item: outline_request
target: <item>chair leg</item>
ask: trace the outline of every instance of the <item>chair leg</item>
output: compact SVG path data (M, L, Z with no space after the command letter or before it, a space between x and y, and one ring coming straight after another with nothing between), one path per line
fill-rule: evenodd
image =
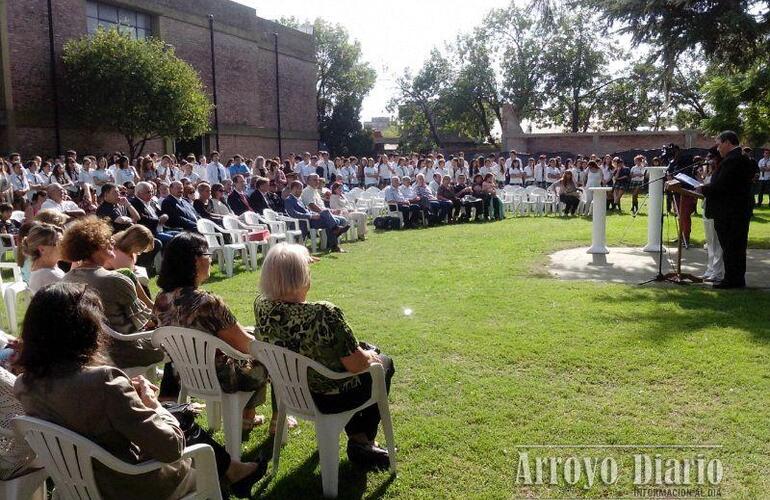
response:
M276 429L276 432L273 445L273 456L272 475L276 476L278 471L280 452L283 439L279 439L279 436L284 436L286 426L286 412L283 408L281 403L278 402Z
M186 389L182 386L179 393L178 399L178 403L182 404L183 403L187 403L188 401L188 394ZM208 414L208 409L207 412Z
M338 492L339 468L339 436L341 429L332 423L332 419L326 418L319 418L316 422L316 432L318 445L322 479L323 493L324 497L329 498L335 498Z
M392 420L386 395L377 402L386 440L389 455L390 469L391 474L396 472L396 455L395 442L392 423Z
M16 305L16 297L15 293L11 290L7 290L4 298L7 312L8 313L9 329L9 333L15 335L17 328Z
M222 423L222 406L219 401L211 400L206 400L206 406L208 421L209 428L213 431L220 430Z
M226 444L226 448L231 458L235 460L240 460L241 454L242 413L244 405L241 404L241 393L223 394L222 409Z
M228 278L233 276L233 271L234 251L230 248L225 248L223 251L224 256L225 272Z

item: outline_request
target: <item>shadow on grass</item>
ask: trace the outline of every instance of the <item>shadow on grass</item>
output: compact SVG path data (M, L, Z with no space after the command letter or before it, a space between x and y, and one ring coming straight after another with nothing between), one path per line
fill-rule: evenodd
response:
M319 455L317 449L299 465L278 479L268 476L260 482L253 497L260 498L291 499L323 498L322 485L319 463ZM395 475L390 475L370 494L366 495L369 471L356 466L342 458L339 468L338 498L363 499L377 499L383 496L394 479ZM259 456L272 460L273 437L264 439L257 447L246 451L243 456L244 461L254 460Z
M716 326L721 328L730 327L747 332L758 342L770 342L770 315L767 308L768 296L766 291L749 289L716 291L698 286L686 285L680 288L670 288L678 285L664 285L657 287L630 287L619 294L598 293L594 300L613 304L620 311L634 311L628 313L628 319L649 326L644 334L652 341L665 342L681 335ZM656 305L648 312L642 312L639 306L652 302Z

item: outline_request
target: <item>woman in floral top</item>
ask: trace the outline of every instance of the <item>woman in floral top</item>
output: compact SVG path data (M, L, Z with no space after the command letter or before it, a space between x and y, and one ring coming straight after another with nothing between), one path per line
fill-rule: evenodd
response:
M381 363L385 369L387 390L394 372L392 359L360 345L346 321L342 310L329 302L306 302L306 296L310 286L309 253L304 246L281 243L272 248L264 260L260 281L261 294L254 301L255 321L255 335L262 340L291 350L316 361L335 372L362 373L339 381L330 380L311 370L308 375L308 383L318 409L324 413L338 413L357 407L370 398L372 380L369 373L364 373L372 363ZM373 405L354 415L345 428L348 438L347 452L351 461L377 468L388 468L388 452L374 442L380 418L377 404Z
M250 343L253 339L238 322L220 297L198 288L209 277L211 258L206 241L200 234L185 232L177 235L167 244L157 285L163 290L156 298L154 310L159 326L175 326L194 329L212 334L224 341L238 351L248 354ZM246 391L255 391L244 410L243 419L244 431L248 431L256 425L264 422L264 416L255 416L255 407L265 401L267 373L263 365L255 361L244 361L236 360L218 352L215 362L218 378L223 391L227 393Z

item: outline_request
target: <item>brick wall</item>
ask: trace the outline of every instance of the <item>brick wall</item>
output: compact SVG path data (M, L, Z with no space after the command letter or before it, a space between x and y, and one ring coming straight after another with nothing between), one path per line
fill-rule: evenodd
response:
M649 132L645 131L629 132L615 132L544 134L528 134L510 135L503 138L504 149L535 154L553 152L571 152L575 154L603 154L637 149L641 150L660 149L664 144L673 143L677 144L684 148L708 148L714 145L714 139L697 131L671 131Z
M317 143L314 48L311 36L257 17L254 9L230 1L210 0L108 0L113 3L155 15L156 34L174 47L177 55L191 64L198 72L208 93L213 95L208 14L214 14L217 91L220 147L222 154L273 155L278 153L275 78L274 32L279 33L279 63L281 94L281 115L284 153L296 149L316 149ZM49 58L47 0L0 0L0 8L5 8L7 21L6 26L8 57L11 73L9 94L15 109L9 121L14 127L0 126L0 155L16 149L24 155L53 153L55 149L53 107ZM86 33L85 0L57 0L53 4L55 41L54 46L58 58L65 42ZM95 153L126 149L123 139L115 135L74 130L78 126L62 114L62 148ZM162 140L148 145L148 150L164 152ZM57 65L58 77L63 74L60 60ZM212 136L211 148L216 144Z

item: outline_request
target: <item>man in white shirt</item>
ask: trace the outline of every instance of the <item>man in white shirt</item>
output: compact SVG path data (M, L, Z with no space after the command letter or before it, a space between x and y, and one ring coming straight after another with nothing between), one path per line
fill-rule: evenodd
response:
M327 181L327 185L334 177L335 179L337 173L336 168L333 161L329 159L329 153L326 151L320 151L319 154L320 158L317 164L316 171L323 179Z
M41 210L53 210L57 212L63 213L71 217L81 217L85 216L85 211L77 207L77 206L74 202L64 199L65 191L59 183L51 183L46 187L47 199L41 206Z
M24 200L30 189L29 183L25 174L21 162L15 162L12 166L13 173L10 177L13 194L13 205L16 210L24 210Z
M377 186L379 181L379 170L377 166L371 163L370 163L363 169L364 175L364 183L365 187Z
M509 158L506 159L505 162L504 166L506 171L508 171L510 167L514 164L518 164L518 165L520 169L522 167L521 160L518 158L517 153L515 150L511 150L510 153Z
M764 194L768 194L770 198L770 149L764 149L763 157L758 161L759 175L758 197L756 205L758 207L762 206Z
M303 188L300 199L305 206L314 212L319 213L326 208L320 193L320 177L316 174L309 174L307 181L307 185Z
M397 211L401 212L403 219L405 228L414 226L419 215L420 209L419 205L413 204L403 194L399 189L400 179L396 176L391 177L391 184L383 189L382 193L385 201L393 211Z
M435 196L437 194L439 186L441 185L441 181L443 177L437 170L433 175L433 180L429 183L429 187Z
M535 183L538 187L547 188L546 175L546 156L541 154L537 163L534 168L534 172L533 174Z
M303 183L307 184L310 175L317 174L316 172L318 157L314 155L308 158L308 161L303 161L299 171L300 179Z
M227 171L223 165L219 161L219 154L216 150L211 153L211 160L206 169L206 177L208 180L209 184L213 184L217 183L222 184L224 180L229 178Z

